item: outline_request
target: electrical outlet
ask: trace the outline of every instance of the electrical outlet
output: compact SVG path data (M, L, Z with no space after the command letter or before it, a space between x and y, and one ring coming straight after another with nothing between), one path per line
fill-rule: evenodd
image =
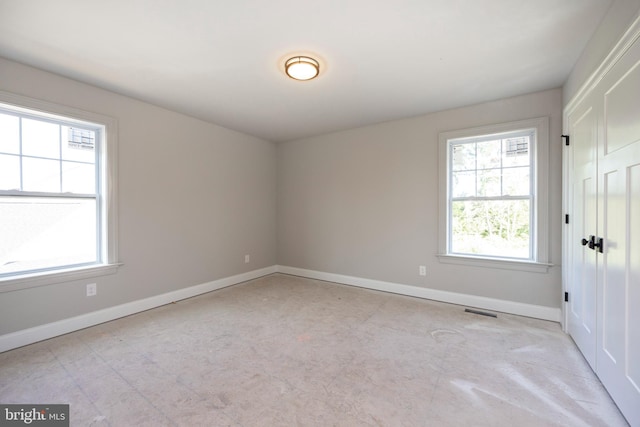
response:
M97 285L96 283L86 284L86 295L87 297L91 296L95 296L97 293Z
M250 255L246 254L248 255L245 255L245 259L244 261L245 263L249 263L250 261Z
M422 276L426 276L426 266L419 266L419 275Z

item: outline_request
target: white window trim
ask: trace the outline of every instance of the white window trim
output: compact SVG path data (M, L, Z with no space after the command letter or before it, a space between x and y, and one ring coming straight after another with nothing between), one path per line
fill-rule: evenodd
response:
M549 117L541 117L532 119L444 132L439 134L439 217L438 260L443 263L536 272L547 272L552 265L549 261L549 217L548 212L549 188L548 174L549 152ZM448 196L450 192L448 176L449 153L448 146L448 140L504 133L532 128L536 130L536 141L533 154L533 168L532 173L535 180L533 227L534 231L534 246L533 251L534 261L512 260L512 259L453 254L449 250L448 226L449 210Z
M103 173L101 193L103 198L103 209L102 222L103 236L102 241L103 263L65 269L59 269L40 272L34 272L8 277L0 278L0 293L48 285L57 283L94 277L115 273L120 265L118 261L117 170L118 129L116 120L110 117L74 108L10 93L0 90L0 103L7 104L16 109L35 110L45 115L49 114L54 118L61 117L96 123L104 126L104 141L100 146L102 151L99 155L106 160L106 167Z

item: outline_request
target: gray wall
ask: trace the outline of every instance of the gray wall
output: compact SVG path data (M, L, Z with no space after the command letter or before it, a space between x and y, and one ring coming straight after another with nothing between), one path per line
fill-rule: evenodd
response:
M119 127L119 258L124 264L115 275L0 294L0 335L53 321L199 284L276 264L276 148L274 144L106 91L12 62L0 58L0 90L10 92L106 115L117 119ZM90 282L98 283L98 296L90 298L85 297L85 285ZM244 264L244 254L251 254L251 263Z
M563 88L564 105L566 105L578 91L582 85L591 75L603 61L618 41L628 28L638 16L640 9L640 0L615 0L612 4L599 26L589 41L575 65Z
M562 95L561 88L543 92L305 139L278 144L278 261L281 265L372 279L552 307L560 307L561 285L561 123ZM438 210L438 132L532 118L550 116L550 258L555 265L547 274L444 264L437 260ZM418 276L418 265L427 265L427 277Z
M85 298L84 280L0 294L0 335L279 263L278 264L553 307L560 307L561 155L561 95L567 103L638 15L640 0L615 0L572 72L562 91L554 90L306 139L276 145L201 121L0 58L0 89L114 117L119 123L119 256L124 265L117 274L89 280L98 283L98 297ZM547 274L448 265L437 262L437 138L438 132L547 115L551 117L550 194L550 255L555 267ZM427 265L428 277L417 276L417 265ZM251 264L243 264L244 254L251 254Z

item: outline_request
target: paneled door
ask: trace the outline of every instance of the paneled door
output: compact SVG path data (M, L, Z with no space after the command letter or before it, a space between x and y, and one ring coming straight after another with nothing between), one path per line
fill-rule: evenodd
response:
M567 193L570 214L569 231L565 234L566 256L565 282L569 295L567 310L568 331L628 421L633 426L640 426L640 41L639 37L608 70L599 82L566 116L566 129L570 132L571 142L565 167L569 167Z
M603 141L598 147L598 231L603 240L602 252L599 256L597 286L598 316L597 339L597 374L632 426L640 426L640 42L636 41L634 45L607 74L601 83L603 112Z
M568 326L569 332L592 368L596 369L596 333L597 303L596 280L596 252L590 248L591 242L590 236L596 232L597 204L597 111L589 98L568 117L571 146L570 159L572 174L572 193L571 235L569 239L571 263L569 274L571 279L570 297L568 303Z

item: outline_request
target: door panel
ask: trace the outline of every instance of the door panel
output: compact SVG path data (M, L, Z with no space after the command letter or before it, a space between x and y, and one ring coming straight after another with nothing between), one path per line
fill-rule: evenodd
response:
M570 252L572 263L569 293L569 332L591 366L595 371L596 341L596 254L586 246L581 244L581 240L595 233L597 208L595 157L597 140L597 123L594 109L588 106L577 110L575 122L569 116L573 150L572 164L573 174L573 217L571 233Z
M569 332L615 402L631 425L640 427L640 37L615 63L575 109L567 113L566 124L572 142L565 165L568 169L567 203L575 220L570 223L565 240L567 267L565 283L570 295L567 313ZM580 246L577 241L592 235L602 239L602 251Z
M602 192L603 208L603 220L604 226L600 234L604 237L604 246L601 261L603 274L601 287L602 287L600 300L602 306L601 327L602 349L607 358L613 363L624 359L624 330L625 272L626 247L625 224L626 220L625 197L625 183L622 175L617 170L604 174L604 183Z
M640 275L637 244L631 242L640 239L640 217L637 211L640 162L640 91L640 43L636 42L605 76L600 85L606 90L602 98L603 110L604 141L598 154L598 185L601 190L598 200L598 232L604 241L603 253L599 256L597 286L598 290L596 372L603 383L631 425L640 425L640 396L638 338L640 331L639 301Z
M627 334L625 338L629 344L627 350L627 370L626 375L633 384L636 391L640 393L640 237L640 191L640 163L628 168L629 180L628 203L630 221L628 235L635 237L628 239L628 257L629 261L628 270L628 294L625 308L628 315L625 327Z
M640 95L640 64L637 63L609 89L605 95L605 115L606 121L605 150L605 154L611 153L629 144L636 142L640 133L640 121L638 115L638 98Z
M636 242L640 236L640 205L638 201L640 197L640 140L607 156L600 162L603 172L601 177L603 191L599 201L601 205L600 232L604 242L604 247L598 265L598 303L596 367L596 373L631 425L640 425L640 312L638 304L640 296L640 249Z

